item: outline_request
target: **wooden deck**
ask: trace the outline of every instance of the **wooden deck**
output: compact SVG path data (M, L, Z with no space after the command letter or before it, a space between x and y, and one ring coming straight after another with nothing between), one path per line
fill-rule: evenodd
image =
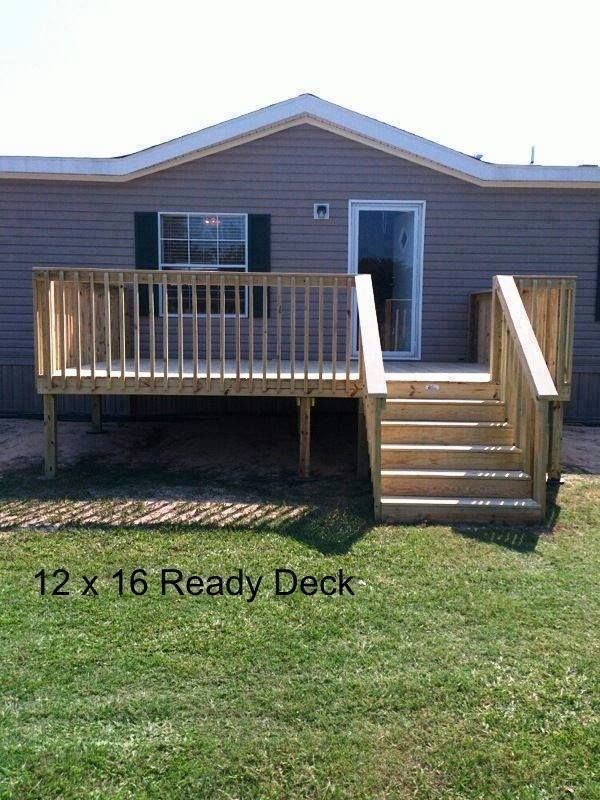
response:
M149 359L140 359L138 365L132 357L122 362L116 359L111 362L110 370L104 360L94 364L83 364L81 368L70 367L52 372L54 393L122 393L123 386L142 392L160 393L164 390L195 394L207 393L221 394L223 381L228 391L254 394L266 391L290 394L314 391L322 395L355 397L360 376L358 359L351 360L344 371L330 361L296 362L293 368L289 360L248 361L228 359L223 362L199 360L195 365L191 359L159 361L153 367ZM386 382L424 382L441 383L484 382L490 380L489 368L484 364L429 362L409 362L385 360L383 364Z
M34 292L37 389L44 397L46 475L57 474L57 394L90 394L93 426L101 427L101 395L275 396L296 398L298 405L299 473L306 477L310 468L311 409L316 399L333 397L358 400L357 472L372 480L375 518L401 522L421 519L507 522L538 521L544 516L547 475L559 476L562 405L570 393L574 306L574 280L566 278L496 276L489 298L482 293L470 305L487 304L472 328L481 343L475 350L490 363L441 363L383 360L371 276L285 273L238 273L181 271L60 269L34 270Z

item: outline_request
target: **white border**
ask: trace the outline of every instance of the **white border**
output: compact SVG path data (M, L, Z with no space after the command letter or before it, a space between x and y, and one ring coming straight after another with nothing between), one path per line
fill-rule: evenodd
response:
M308 94L299 96L132 154L113 158L70 158L15 156L0 156L0 178L10 178L94 181L125 181L214 153L301 124L310 124L480 186L513 186L587 188L600 188L600 166L573 167L530 165L498 165L480 160Z
M348 274L357 274L358 262L358 215L361 210L396 210L415 213L414 255L416 272L413 281L412 330L413 350L409 352L395 351L383 351L383 358L390 360L420 360L422 347L422 311L425 220L426 200L362 200L350 199L348 206ZM357 343L357 316L354 302L352 312L352 318L353 341Z

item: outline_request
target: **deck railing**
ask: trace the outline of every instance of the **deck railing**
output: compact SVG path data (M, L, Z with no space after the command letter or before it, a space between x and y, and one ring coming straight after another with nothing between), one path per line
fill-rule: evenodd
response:
M558 396L548 404L549 421L547 473L553 479L559 479L561 472L560 460L564 405L571 396L575 295L576 279L571 276L516 275L512 277L536 340ZM469 299L469 352L471 360L484 361L489 353L492 366L492 379L498 380L498 371L502 343L497 330L493 333L493 307L495 291L473 293ZM514 395L514 388L510 384L504 389L510 396Z
M574 325L574 310L576 278L568 276L527 276L515 275L514 279L558 393L561 402L568 401L571 395L572 379L572 364Z
M515 444L523 451L524 469L532 475L533 497L545 513L547 472L549 472L551 431L550 422L553 405L558 403L560 396L542 348L546 344L550 325L540 326L535 306L540 299L530 292L526 306L514 276L495 276L491 301L490 370L492 380L498 383L501 397L505 402L507 419L514 429ZM569 333L560 331L554 333L566 346Z
M264 394L360 396L365 380L365 368L354 356L355 276L330 274L217 272L178 270L167 271L56 268L34 270L36 369L39 391L95 393Z

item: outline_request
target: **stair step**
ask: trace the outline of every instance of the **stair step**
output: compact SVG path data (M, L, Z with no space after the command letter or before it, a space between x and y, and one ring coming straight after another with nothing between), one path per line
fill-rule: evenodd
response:
M381 474L381 492L385 495L408 496L421 496L428 494L437 497L458 497L466 495L477 497L527 498L531 496L532 487L530 475L520 470L486 470L466 469L462 470L406 469L382 469Z
M497 399L499 389L498 385L489 381L411 381L387 380L388 396L393 399L415 398L444 399Z
M382 496L382 520L398 522L435 521L448 522L456 521L465 522L538 522L541 518L541 509L538 503L532 499L487 497L418 497Z
M456 444L478 444L497 445L513 443L513 427L506 422L486 421L442 421L382 420L382 443L391 443Z
M386 420L394 420L419 421L434 420L497 421L504 421L506 417L504 403L497 399L462 399L392 398L385 403L382 416Z
M402 444L381 444L382 467L405 469L415 468L466 469L521 469L523 455L521 449L513 445L462 445Z

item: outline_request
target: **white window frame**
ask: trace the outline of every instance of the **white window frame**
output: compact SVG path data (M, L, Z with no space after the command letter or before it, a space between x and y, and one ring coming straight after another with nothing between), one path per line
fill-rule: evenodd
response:
M158 216L158 253L159 271L183 270L188 271L196 270L203 271L217 271L226 270L235 273L248 272L248 213L242 212L220 212L214 211L210 212L198 211L159 211ZM162 216L186 216L188 221L188 256L190 239L189 232L189 217L203 216L228 217L244 217L245 252L245 264L236 265L204 264L192 264L188 263L176 264L163 264L162 237ZM245 313L240 313L240 318L248 318L249 291L247 285L244 289L244 298ZM163 292L159 291L159 316L164 317L163 300ZM190 318L194 316L192 312L184 312L181 316ZM225 313L224 318L235 318L235 313ZM199 312L196 317L201 318L206 317L206 313ZM168 317L177 317L177 312L169 313ZM210 316L218 317L219 313L214 313Z
M359 211L364 210L371 210L411 212L415 215L414 258L415 271L413 277L413 300L412 337L413 347L411 351L383 351L383 360L421 360L422 332L422 306L426 200L370 200L350 199L348 207L348 274L357 274L358 266L358 233ZM358 322L356 304L354 299L352 310L352 323L354 346L354 357L358 352Z

